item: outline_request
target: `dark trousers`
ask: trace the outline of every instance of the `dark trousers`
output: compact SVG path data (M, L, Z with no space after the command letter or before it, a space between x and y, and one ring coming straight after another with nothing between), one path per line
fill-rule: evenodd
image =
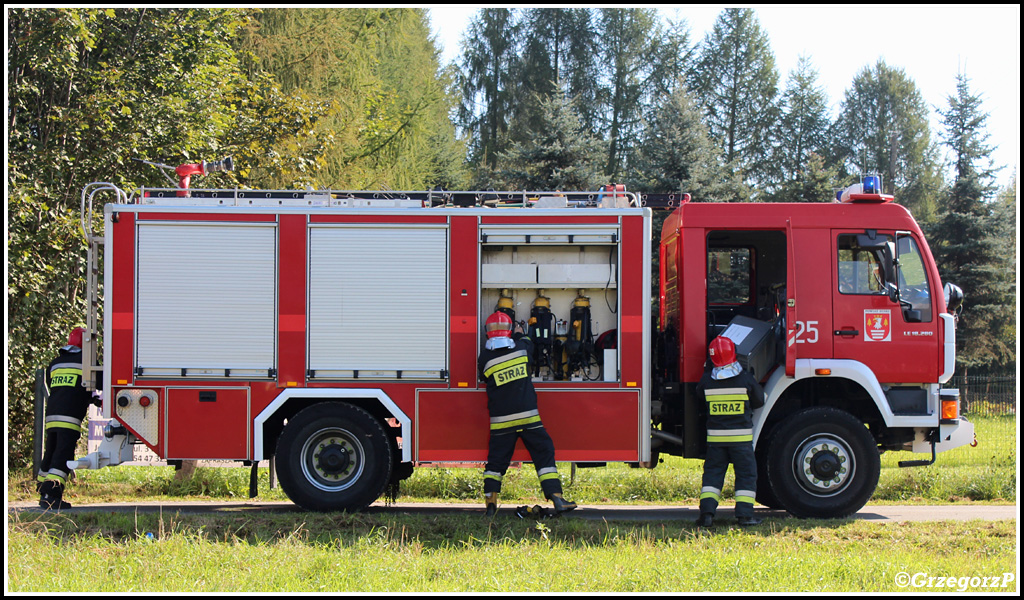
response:
M88 410L88 402L76 396L55 393L48 400L45 413L46 417L44 447L38 475L40 480L48 479L63 487L70 473L67 462L75 458L76 447L82 433L82 423ZM61 419L72 420L73 424Z
M541 488L546 497L550 499L552 494L562 494L562 486L555 467L555 450L552 440L545 428L541 426L523 430L490 434L488 460L485 468L484 493L493 493L500 492L502 478L509 467L518 439L522 439L538 472Z
M74 459L77 443L81 436L80 432L62 428L53 428L46 431L44 451L40 464L40 477L44 479L49 475L51 479L55 477L63 486L70 472L66 462Z
M729 463L733 464L735 476L736 502L735 513L737 517L752 517L754 513L754 500L756 488L757 468L752 444L736 445L722 445L708 444L704 467L700 500L700 513L714 515L721 498L721 492Z

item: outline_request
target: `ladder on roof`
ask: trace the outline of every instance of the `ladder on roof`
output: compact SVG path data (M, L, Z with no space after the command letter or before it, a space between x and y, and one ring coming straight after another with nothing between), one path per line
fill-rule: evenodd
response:
M601 191L568 192L558 191L497 191L493 190L461 191L428 190L424 191L289 190L209 189L192 188L185 192L178 188L141 188L131 201L135 203L171 206L222 206L255 207L278 206L285 207L392 208L486 207L497 208L607 208L648 207L655 209L672 209L689 201L689 195L680 193L639 193L617 190L613 192Z
M622 191L611 193L599 191L574 192L522 191L440 191L436 190L418 191L294 190L190 189L186 192L175 188L142 188L134 202L141 204L192 206L314 206L348 208L493 207L539 207L565 208L588 207L635 207L640 205L636 194Z

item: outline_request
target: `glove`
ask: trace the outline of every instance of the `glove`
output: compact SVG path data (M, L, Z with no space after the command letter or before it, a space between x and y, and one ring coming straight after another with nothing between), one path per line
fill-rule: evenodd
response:
M102 390L96 390L92 392L92 398L90 404L97 407L101 407L102 403Z

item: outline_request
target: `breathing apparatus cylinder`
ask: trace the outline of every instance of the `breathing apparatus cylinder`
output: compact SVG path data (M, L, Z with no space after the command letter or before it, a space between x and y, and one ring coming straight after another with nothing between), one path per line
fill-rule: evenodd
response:
M568 338L569 323L565 320L559 319L555 321L555 335L553 344L552 361L555 378L557 380L568 379L569 373L567 372L568 358L565 349Z
M509 316L514 323L516 322L514 306L514 300L509 289L503 288L501 291L495 310L498 311L503 312Z
M593 343L591 314L589 298L583 295L584 290L579 290L570 310L569 321L571 325L569 336L569 340L566 344L570 374L580 368L585 370L593 353Z
M554 339L554 317L550 309L550 299L543 295L544 290L540 289L531 309L529 324L529 336L533 342L534 348L534 377L539 376L541 365L550 369L551 351Z

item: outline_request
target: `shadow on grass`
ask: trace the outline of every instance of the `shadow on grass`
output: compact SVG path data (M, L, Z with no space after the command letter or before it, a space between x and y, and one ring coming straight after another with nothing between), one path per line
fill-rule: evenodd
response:
M9 522L12 529L43 536L58 544L84 538L97 538L120 544L143 538L156 541L173 538L199 542L246 544L261 546L288 543L320 547L352 548L371 547L438 549L536 542L575 548L625 544L654 545L728 535L761 536L796 535L846 527L853 519L821 520L799 520L773 512L758 526L740 528L729 510L721 511L712 528L697 528L693 519L675 519L658 522L601 518L580 518L570 515L552 518L518 518L510 507L491 518L482 517L482 511L462 510L455 512L395 512L387 508L374 508L358 513L312 513L286 508L254 512L183 512L165 509L161 512L72 509L58 513L27 510L14 512Z

